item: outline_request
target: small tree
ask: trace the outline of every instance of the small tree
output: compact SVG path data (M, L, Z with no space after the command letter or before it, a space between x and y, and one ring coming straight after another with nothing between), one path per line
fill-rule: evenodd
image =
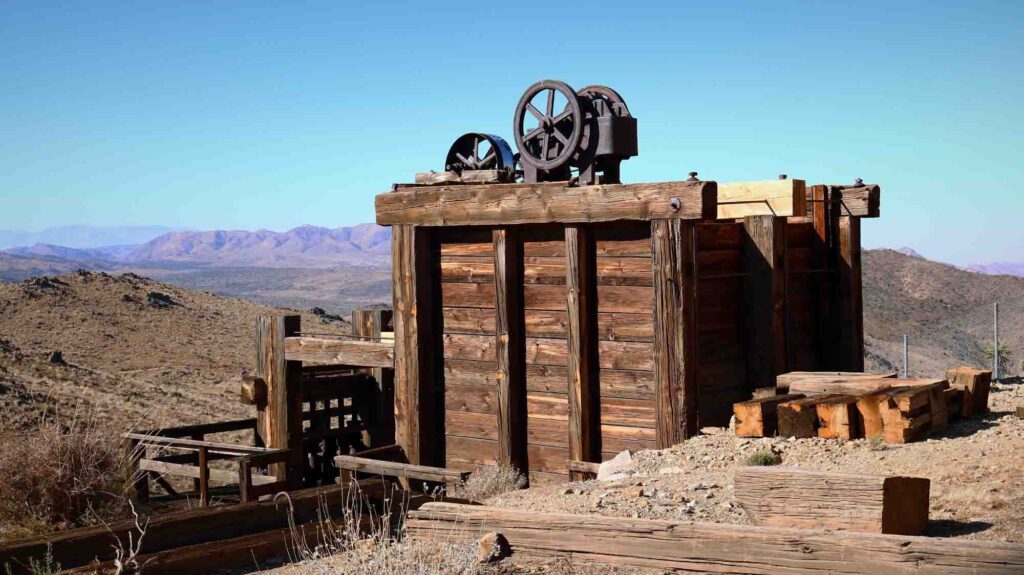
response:
M1012 363L1013 354L1006 344L999 343L998 353L1001 374L1008 374L1012 369ZM985 349L985 359L989 365L994 365L996 353L993 344L988 344Z

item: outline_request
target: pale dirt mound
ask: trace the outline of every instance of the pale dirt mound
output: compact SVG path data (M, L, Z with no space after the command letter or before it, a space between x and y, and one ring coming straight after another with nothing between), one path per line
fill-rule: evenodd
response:
M237 398L242 371L253 368L255 321L260 314L286 312L262 305L187 290L131 274L115 275L82 271L54 277L38 277L16 284L0 284L0 398L0 431L31 427L42 411L91 416L104 423L124 428L180 425L254 416L251 406L242 405ZM351 333L349 324L340 322L322 323L318 317L305 313L302 324L319 332ZM49 356L59 350L64 363L52 363Z

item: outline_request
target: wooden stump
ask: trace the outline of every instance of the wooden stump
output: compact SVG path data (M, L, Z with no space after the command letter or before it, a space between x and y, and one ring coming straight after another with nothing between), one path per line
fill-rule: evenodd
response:
M928 521L930 480L924 478L875 476L790 468L749 467L737 469L735 476L735 498L754 524L774 527L823 528L887 534L914 535L924 532Z

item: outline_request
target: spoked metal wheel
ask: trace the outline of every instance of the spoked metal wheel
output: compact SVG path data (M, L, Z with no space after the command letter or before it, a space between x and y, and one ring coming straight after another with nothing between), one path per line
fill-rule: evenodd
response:
M513 127L515 139L522 162L540 170L553 170L565 166L575 153L583 132L584 119L579 100L574 90L562 81L545 80L535 84L526 90L516 108ZM564 105L556 106L557 100L564 101Z
M445 167L446 171L461 172L467 170L514 170L515 161L512 150L506 141L495 135L479 133L468 133L459 137L451 146L446 157Z

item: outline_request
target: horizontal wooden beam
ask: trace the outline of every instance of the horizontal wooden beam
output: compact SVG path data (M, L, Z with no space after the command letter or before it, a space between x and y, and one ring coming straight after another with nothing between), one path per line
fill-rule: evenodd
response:
M714 218L716 214L717 183L713 182L684 182L633 184L613 184L590 186L572 186L567 183L468 185L413 188L377 195L376 200L377 224L382 225L408 224L432 226L473 225L504 225L538 223L584 223L623 220L680 219Z
M364 367L394 368L394 342L380 342L360 340L334 339L301 336L285 338L285 351L287 360Z
M147 445L194 450L201 448L207 448L210 453L234 455L244 455L261 454L275 451L267 448L247 446L217 442L194 440L185 438L171 437L134 433L126 433L123 438L139 441L142 445Z
M372 459L363 457L342 455L335 458L338 469L392 477L397 477L438 482L450 482L463 480L469 473L451 469L409 464Z
M879 573L921 574L1008 575L1024 572L1024 545L1014 543L905 536L689 522L546 513L490 507L429 502L411 514L405 525L408 534L415 538L448 542L455 531L468 538L495 531L505 536L514 554L533 556L571 556L573 561L606 563L690 573L783 573L794 575L833 573L873 575Z
M788 391L795 393L841 393L845 391L834 390L829 386L854 381L897 378L896 372L871 373L830 371L813 372L805 371L795 371L776 375L775 382L779 393L784 393ZM791 389L795 385L797 389Z
M876 218L880 216L880 186L872 184L856 186L830 186L831 192L831 198L840 216L847 216L871 218Z
M930 481L925 478L880 476L790 468L753 466L737 468L734 478L735 499L755 525L792 528L819 528L903 535L921 535L928 523Z
M792 179L730 183L719 183L718 188L717 219L735 219L759 215L782 216L806 216L806 188L804 180Z
M154 472L161 475L193 478L200 479L200 468L194 465L175 463L147 459L143 459L139 461L139 470ZM210 468L209 473L209 479L226 485L239 483L239 475L237 471ZM253 474L250 482L254 485L261 485L275 483L279 480L273 476Z

